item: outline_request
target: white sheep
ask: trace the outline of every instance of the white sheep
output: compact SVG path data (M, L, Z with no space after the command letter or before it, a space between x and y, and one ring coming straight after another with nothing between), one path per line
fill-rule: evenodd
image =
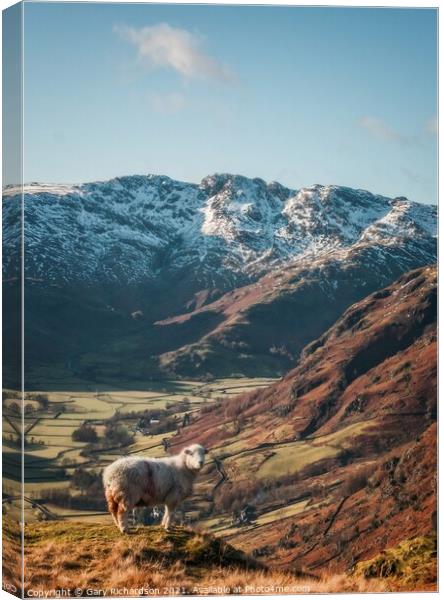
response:
M151 507L165 504L165 510L162 524L165 529L169 529L174 511L179 504L191 493L194 481L205 460L205 450L200 444L194 444L181 451L178 455L159 459L149 458L123 457L104 468L103 481L108 508L116 524L123 533L128 531L128 514L135 506L147 506Z

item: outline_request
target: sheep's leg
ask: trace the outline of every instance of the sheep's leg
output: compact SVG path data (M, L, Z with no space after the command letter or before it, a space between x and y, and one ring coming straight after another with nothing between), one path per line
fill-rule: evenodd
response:
M117 509L116 512L112 512L111 515L115 524L118 528L120 528L119 523L117 516Z
M165 504L164 512L161 523L161 526L165 528L167 516L168 514L168 508Z
M127 533L129 530L128 521L128 517L129 509L125 506L123 504L119 504L117 515L118 526L122 533Z
M118 504L115 500L111 492L107 490L106 494L106 498L108 506L109 511L113 519L113 520L117 527L119 527L119 523L117 517L118 508Z
M170 505L165 505L165 511L164 516L162 522L162 526L166 529L164 530L169 530L174 512L174 506Z

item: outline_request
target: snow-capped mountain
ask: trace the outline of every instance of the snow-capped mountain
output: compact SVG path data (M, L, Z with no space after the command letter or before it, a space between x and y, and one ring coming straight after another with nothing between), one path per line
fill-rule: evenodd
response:
M39 373L81 376L85 379L130 378L181 376L281 373L290 368L302 347L323 333L349 305L396 280L402 273L436 261L436 208L399 198L393 199L346 187L317 185L299 190L236 175L220 174L207 177L199 184L179 182L163 176L133 176L79 185L28 184L24 190L25 307L27 368L35 374L34 384L45 389ZM3 202L3 268L5 282L19 281L21 195L17 188L5 188Z
M216 286L225 289L258 277L298 257L317 256L334 249L351 247L359 243L393 245L407 239L414 241L418 246L434 237L436 228L436 211L434 207L413 203L404 198L392 199L347 187L317 185L297 191L288 189L275 182L267 185L263 180L223 174L208 176L198 185L175 181L165 176L132 176L74 186L30 184L24 189L25 243L26 276L57 282L117 281L121 283L144 283L192 269L201 288ZM20 199L15 188L6 188L4 195L5 226L18 217Z

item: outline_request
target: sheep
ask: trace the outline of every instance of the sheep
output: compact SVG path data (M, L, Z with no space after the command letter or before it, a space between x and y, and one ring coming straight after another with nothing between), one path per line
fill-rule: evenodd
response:
M170 457L156 459L150 458L122 457L106 467L103 473L103 482L108 508L115 523L122 533L128 532L128 519L129 513L135 506L157 506L164 503L165 507L162 525L167 531L170 527L173 514L177 506L191 493L194 481L204 463L206 450L200 444L194 444L184 449L177 455Z

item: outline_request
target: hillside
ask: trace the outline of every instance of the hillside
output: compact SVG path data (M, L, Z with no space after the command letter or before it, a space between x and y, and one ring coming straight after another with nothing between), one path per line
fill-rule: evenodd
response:
M280 375L293 365L302 347L331 326L348 305L387 285L404 272L436 260L436 208L400 198L392 199L347 187L316 185L298 190L236 175L220 174L207 177L199 184L182 183L163 176L134 176L70 186L31 183L24 188L25 248L27 381L35 387L74 378L92 383L165 377L244 376ZM16 188L5 188L3 201L5 302L16 292L17 248L14 224L18 222L21 198ZM12 325L6 328L7 348L13 348L9 342ZM6 352L6 363L14 358Z
M334 250L318 257L302 258L264 276L256 282L224 294L221 298L194 311L156 322L154 333L156 339L175 339L179 348L159 355L159 369L170 376L204 376L208 374L223 376L244 375L249 376L282 374L291 369L304 346L322 334L352 304L393 281L403 272L412 269L412 249L408 243L400 242L397 246L380 244L370 246L365 243L355 244L352 248ZM192 332L197 339L191 343L180 345Z
M161 595L166 588L192 591L194 585L210 585L208 577L216 570L219 577L218 585L222 584L224 575L240 571L255 574L264 569L254 560L217 539L180 528L167 532L158 527L140 528L129 535L122 535L114 525L88 525L77 522L65 523L64 522L28 525L25 534L27 542L25 553L25 589L36 589L40 586L47 588L63 586L62 579L69 573L72 581L78 588L125 588L134 589L133 593L111 595L140 595L134 592L142 587L162 590L156 595Z
M267 558L268 564L297 567L316 573L326 568L340 572L409 537L433 532L436 503L436 268L428 267L407 273L390 286L351 306L324 335L304 349L297 366L278 382L262 390L221 401L205 410L175 440L177 448L190 440L198 441L209 447L219 466L209 471L201 492L211 496L205 523L218 535L223 536L248 552Z
M333 591L435 590L436 586L436 399L436 312L437 278L435 266L410 271L389 286L350 306L326 332L304 348L292 370L279 380L229 379L203 382L179 381L143 383L139 392L98 388L48 392L40 409L36 393L26 398L35 407L28 419L31 432L26 503L27 587L34 589L48 580L61 587L77 584L83 587L133 586L136 594L145 585L162 586L165 580L185 586L185 593L198 593L203 585L252 585L256 586L297 585L314 592ZM103 508L102 491L95 484L103 466L124 452L164 457L166 450L161 444L166 434L174 454L187 442L201 442L209 448L208 462L199 476L195 492L185 503L182 519L194 532L180 527L166 535L156 527L143 528L130 537L120 535ZM20 516L20 503L11 496L4 508L6 522L4 551L7 582L17 582L18 536L11 520ZM105 444L103 423L124 423L134 434L130 446L114 447ZM96 424L99 438L84 455L84 445L71 439L71 432L86 421ZM148 417L176 414L167 430L144 432L136 426L148 405ZM92 476L91 487L79 489L69 483L78 467L83 465ZM12 428L6 428L8 456L17 459ZM6 395L5 408L11 411L17 396ZM68 486L56 494L49 486ZM39 518L62 519L38 524Z
M76 589L76 595L91 596L91 590L107 590L107 595L131 596L190 595L265 594L368 591L384 591L404 589L432 589L425 576L410 579L407 585L400 579L401 569L391 577L359 574L325 575L321 577L312 577L289 571L274 570L213 537L182 528L167 532L155 527L138 528L129 535L121 535L113 525L85 525L78 522L64 523L28 524L25 534L28 543L25 553L25 592L69 587Z

